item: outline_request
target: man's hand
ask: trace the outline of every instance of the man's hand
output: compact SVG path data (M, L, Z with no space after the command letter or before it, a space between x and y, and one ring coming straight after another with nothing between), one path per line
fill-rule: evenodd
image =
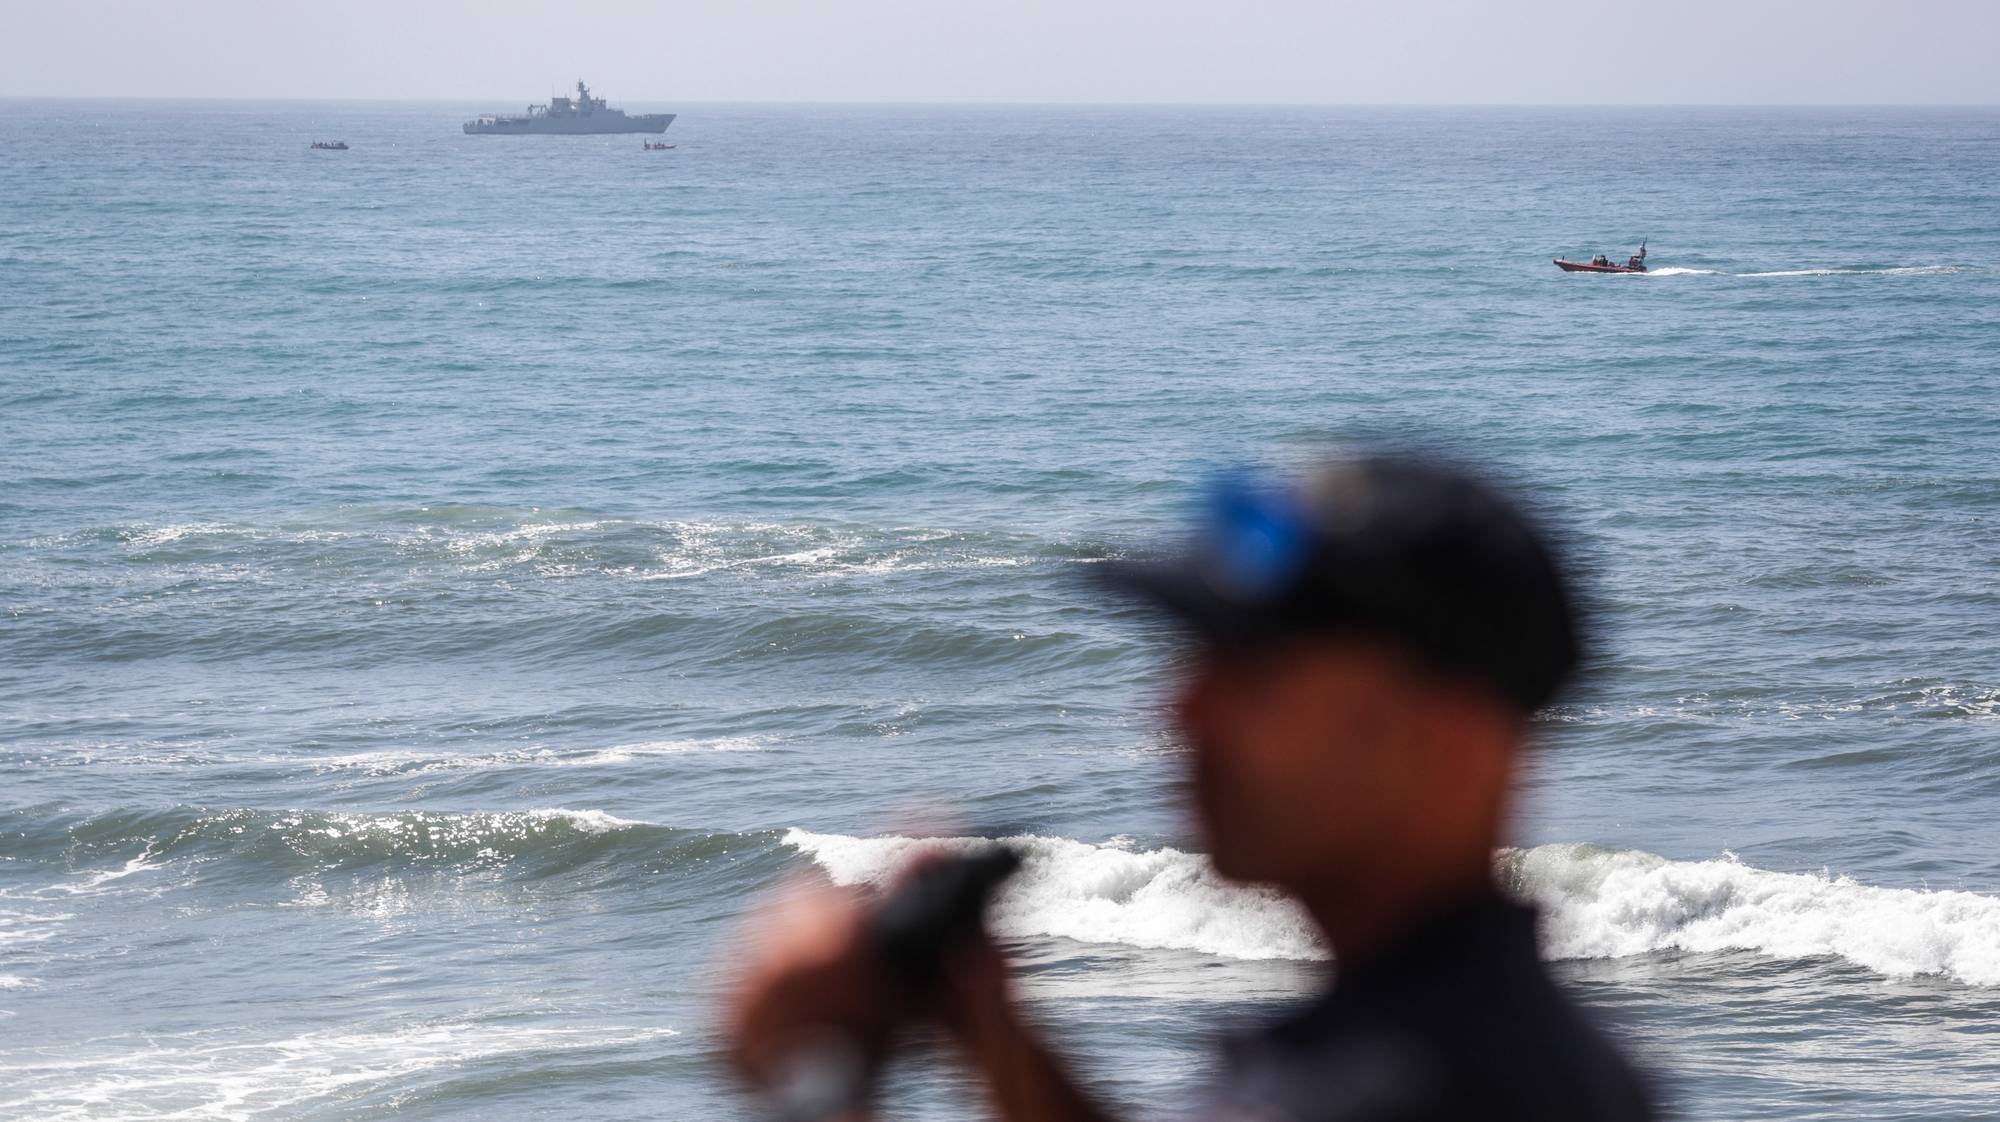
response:
M879 1064L896 1029L909 1012L866 937L864 903L854 892L801 884L789 888L752 918L746 937L745 965L734 982L726 1016L731 1060L750 1084L767 1089L794 1077L797 1063L835 1060L853 1065L855 1076Z
M905 993L896 985L871 939L867 899L849 891L799 884L751 918L741 969L725 1015L732 1062L752 1085L776 1093L794 1108L807 1100L833 1107L858 1107L821 1093L829 1086L861 1090L866 1077L884 1062L898 1032L914 1023L929 1022L943 1029L987 1082L1000 1115L1011 1122L1096 1122L1103 1118L1018 1014L1005 957L983 931L947 951L935 984L923 993Z

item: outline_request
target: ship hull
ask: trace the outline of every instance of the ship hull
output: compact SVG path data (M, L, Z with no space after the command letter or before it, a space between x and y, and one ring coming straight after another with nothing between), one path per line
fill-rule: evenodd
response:
M466 135L602 135L643 133L662 134L678 115L670 113L633 115L597 113L583 116L558 118L538 117L502 117L464 122L463 130Z
M1647 271L1643 265L1636 267L1624 265L1598 265L1555 258L1554 264L1566 272L1611 273L1643 273Z

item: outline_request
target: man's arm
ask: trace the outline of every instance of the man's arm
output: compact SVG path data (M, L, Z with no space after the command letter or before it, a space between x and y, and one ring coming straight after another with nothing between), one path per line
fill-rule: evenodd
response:
M1001 1118L1009 1122L1113 1122L1113 1118L1078 1086L1076 1079L1035 1028L1023 1017L1003 954L982 934L978 943L951 956L941 997L944 1007L939 1013L946 1030L985 1082Z

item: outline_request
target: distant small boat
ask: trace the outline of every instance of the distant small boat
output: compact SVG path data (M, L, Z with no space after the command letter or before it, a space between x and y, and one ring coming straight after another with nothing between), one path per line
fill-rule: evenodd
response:
M345 151L350 148L342 139L331 142L315 141L311 143L310 148L314 150L330 150Z
M1645 264L1646 250L1645 242L1643 240L1639 252L1633 255L1622 265L1611 262L1609 258L1603 255L1599 255L1589 262L1579 262L1560 258L1554 259L1554 264L1566 272L1619 273L1644 273L1648 271Z
M660 151L672 149L677 146L673 144L661 143L655 143L647 141L642 141L642 146L645 150L652 151Z

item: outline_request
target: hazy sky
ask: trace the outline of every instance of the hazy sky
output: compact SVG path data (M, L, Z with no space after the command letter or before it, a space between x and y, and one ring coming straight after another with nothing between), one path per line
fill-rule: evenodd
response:
M321 0L0 0L0 95L484 99L502 108L537 99L582 75L615 101L1277 102L1336 103L2000 103L2000 0L1492 0L1320 0L709 0L700 4L618 0Z

